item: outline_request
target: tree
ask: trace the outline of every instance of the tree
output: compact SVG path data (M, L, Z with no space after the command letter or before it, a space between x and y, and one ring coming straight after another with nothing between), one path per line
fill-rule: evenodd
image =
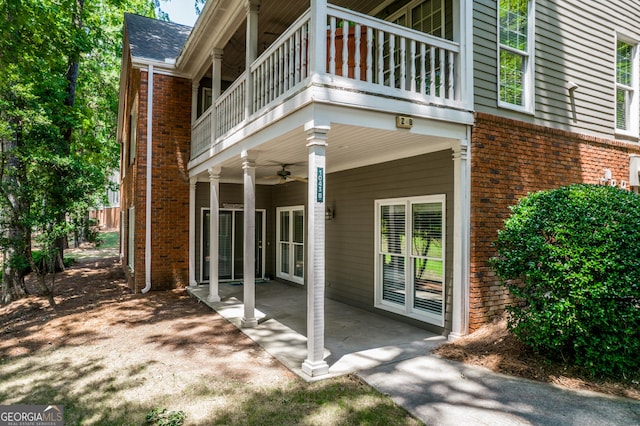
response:
M54 304L52 293L53 284L47 285L43 277L52 269L51 260L61 256L60 242L72 227L65 219L69 213L81 214L94 204L96 195L106 187L109 174L117 167L118 151L114 130L117 112L118 70L122 49L121 29L125 10L152 17L159 0L0 0L0 166L0 220L2 224L0 243L4 257L0 300L5 303L24 294L24 275L28 267L38 273L41 290L49 296L50 304ZM31 247L32 232L36 230L41 251L37 261L33 255Z

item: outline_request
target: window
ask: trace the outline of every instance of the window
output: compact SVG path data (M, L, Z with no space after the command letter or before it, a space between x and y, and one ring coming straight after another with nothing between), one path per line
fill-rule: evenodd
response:
M134 163L136 157L137 135L137 118L138 113L137 111L138 105L138 100L137 96L134 100L129 119L129 133L128 131L129 139L129 163L130 165Z
M134 271L135 240L135 207L130 207L128 210L128 222L127 226L128 232L128 240L127 263L130 271Z
M203 87L202 90L201 98L201 102L200 109L201 107L201 112L200 114L204 113L212 104L212 89L209 87Z
M402 199L380 200L376 201L376 218L375 299L376 307L444 327L445 229L445 195L434 195Z
M304 206L297 206L293 207L287 207L277 208L276 212L277 216L277 248L276 253L277 271L276 275L281 278L301 284L304 284L304 235L305 231L304 214Z
M638 101L637 97L638 85L637 69L636 65L637 59L637 47L631 43L618 39L616 45L616 129L621 133L636 135L638 134Z
M499 106L516 109L533 114L533 46L532 46L534 22L534 0L499 0L498 23L499 32L498 39L498 67L499 71L498 88L498 102Z

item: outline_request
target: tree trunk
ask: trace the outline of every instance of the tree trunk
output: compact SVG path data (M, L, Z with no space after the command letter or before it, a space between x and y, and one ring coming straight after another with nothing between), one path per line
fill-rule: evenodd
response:
M29 202L24 200L20 192L20 188L24 187L26 180L26 171L17 154L22 138L21 123L9 118L14 131L11 137L0 140L2 159L0 177L2 200L0 204L0 220L4 245L3 271L2 282L0 286L0 302L7 303L28 295L24 281L25 271L24 248L28 238L30 246L31 233L25 231L25 227L21 225L21 219L27 216L30 208Z

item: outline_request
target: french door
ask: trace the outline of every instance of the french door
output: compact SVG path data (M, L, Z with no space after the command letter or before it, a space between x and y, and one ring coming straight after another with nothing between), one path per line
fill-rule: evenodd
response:
M219 279L224 281L239 280L243 278L244 260L243 252L244 234L244 211L221 209L219 213L218 262L218 273ZM264 256L263 249L265 237L265 212L257 209L255 222L256 228L255 278L263 278L264 268ZM210 265L210 209L203 209L202 224L201 276L203 281L209 281Z
M376 201L376 271L375 275L376 295L375 299L376 307L438 325L444 326L445 266L445 195L429 196Z
M304 212L304 206L295 206L293 207L281 207L276 209L277 219L277 241L276 258L277 270L276 275L281 278L300 284L304 284L304 235L305 231Z

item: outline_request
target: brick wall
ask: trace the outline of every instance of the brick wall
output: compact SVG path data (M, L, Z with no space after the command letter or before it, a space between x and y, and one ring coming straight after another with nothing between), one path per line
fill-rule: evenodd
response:
M154 73L152 133L153 154L151 224L151 278L153 291L188 285L188 244L189 180L186 168L189 156L191 113L191 82L185 79ZM126 212L125 219L127 223L128 207L135 206L135 245L134 274L130 273L127 266L128 249L127 244L128 229L126 223L120 227L125 237L123 267L127 274L130 288L135 292L144 287L146 281L145 266L146 226L147 109L148 75L147 70L131 70L128 98L133 102L136 92L139 100L138 109L136 158L133 165L128 165L128 158L123 158L126 170L121 189L121 208ZM126 110L124 128L128 129L130 105Z
M158 74L154 75L153 122L152 216L151 220L152 232L152 289L168 289L188 285L189 199L189 180L187 168L190 152L191 114L191 81L186 79Z
M496 252L490 247L509 212L509 206L517 203L518 199L532 192L577 183L598 183L605 168L610 169L617 182L628 179L629 154L640 154L640 146L635 144L602 139L539 126L485 114L477 113L472 133L471 164L471 246L470 273L470 331L474 330L503 312L505 307L511 300L486 262Z

